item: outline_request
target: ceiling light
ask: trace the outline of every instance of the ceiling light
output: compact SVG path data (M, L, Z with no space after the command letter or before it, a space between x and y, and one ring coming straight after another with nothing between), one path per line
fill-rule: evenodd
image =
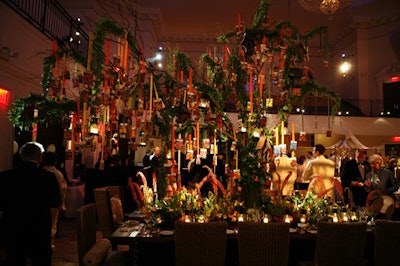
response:
M322 0L298 0L299 4L306 10L310 12L317 13L321 13L329 15L333 14L336 11L349 5L351 1L351 0Z

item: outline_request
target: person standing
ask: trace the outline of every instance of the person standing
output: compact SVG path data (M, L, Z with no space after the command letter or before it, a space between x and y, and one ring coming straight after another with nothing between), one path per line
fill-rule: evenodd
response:
M364 186L365 177L369 167L364 163L366 163L367 153L365 149L359 149L356 153L355 158L349 160L344 164L343 169L341 173L341 179L342 185L344 189L349 188L353 196L353 201L354 205L361 206L365 206L366 201L367 193Z
M67 184L62 173L56 168L57 160L57 155L53 152L47 152L43 155L42 164L42 168L52 172L56 175L60 191L61 203L57 208L51 208L52 227L51 234L51 245L53 250L55 247L55 240L57 233L59 215L60 211L65 212L66 211L65 202L65 198L67 190Z
M309 160L303 173L302 178L303 182L311 181L308 190L312 189L311 183L318 184L319 188L314 188L319 191L316 192L326 194L334 199L334 181L335 167L335 163L324 156L325 148L322 144L316 144L313 150L313 155L316 159ZM313 179L317 179L315 180L321 179L322 182L315 182Z
M147 183L152 185L150 186L150 185L148 186L154 188L153 189L153 192L156 193L157 191L157 175L160 164L161 147L155 147L154 149L154 153L150 156L151 182L149 182Z
M308 160L305 155L301 155L297 160L297 178L295 184L295 189L302 190L307 190L309 183L310 182L304 183L302 179L302 175L305 170Z
M0 222L1 238L4 243L6 258L6 265L27 265L27 258L30 258L32 266L50 266L52 253L51 244L51 217L50 208L55 208L59 206L61 202L59 187L55 174L39 167L39 164L42 158L43 146L36 142L28 142L21 147L20 152L21 158L23 162L20 166L11 170L7 170L0 173L0 212L3 212Z

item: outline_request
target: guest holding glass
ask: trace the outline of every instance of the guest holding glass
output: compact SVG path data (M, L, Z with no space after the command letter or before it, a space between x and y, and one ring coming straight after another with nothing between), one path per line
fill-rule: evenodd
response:
M397 183L392 172L383 166L383 158L377 154L373 154L368 160L371 167L371 172L367 173L366 178L365 184L368 194L366 202L366 207L372 212L376 219L384 218L385 219L390 219L393 214L394 210L394 193L398 187Z
M344 164L343 169L341 173L341 179L342 185L345 190L349 189L351 191L352 199L346 199L355 205L360 206L365 206L367 195L364 185L366 174L369 170L369 165L366 164L367 152L365 149L359 149L356 153L355 158L349 160ZM349 195L350 193L346 193Z
M383 159L379 154L375 154L370 157L368 161L371 167L371 172L367 173L366 178L365 184L367 188L367 191L377 190L382 193L394 198L394 192L398 190L398 185L392 172L384 167L383 166Z
M27 265L27 259L29 256L32 266L50 266L52 253L51 244L51 217L50 208L55 208L61 205L61 200L59 186L55 174L39 167L39 164L42 158L43 146L36 142L28 142L21 147L20 152L21 158L23 162L20 166L11 170L4 171L0 173L0 209L3 213L0 222L0 227L2 238L4 242L6 257L6 265Z

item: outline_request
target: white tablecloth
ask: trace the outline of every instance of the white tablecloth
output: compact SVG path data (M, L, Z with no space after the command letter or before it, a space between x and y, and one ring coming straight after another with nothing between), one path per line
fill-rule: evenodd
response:
M64 215L67 218L75 218L76 216L76 212L79 207L83 206L84 202L84 198L85 186L84 184L79 184L81 185L68 186L66 196L65 202L66 207L66 211Z

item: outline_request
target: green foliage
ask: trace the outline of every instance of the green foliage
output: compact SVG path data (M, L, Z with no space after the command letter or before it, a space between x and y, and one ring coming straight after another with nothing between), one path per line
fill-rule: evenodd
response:
M13 126L18 128L22 130L31 130L33 123L37 123L38 125L51 124L61 125L62 119L66 116L71 112L76 111L76 102L63 98L61 102L56 102L56 99L49 98L43 95L31 94L26 97L20 98L13 102L12 107L8 113L8 119L12 122ZM34 108L38 110L38 117L34 117L33 112Z
M96 29L94 32L94 37L92 47L92 52L91 69L95 77L95 87L93 91L93 95L97 93L102 82L101 77L101 73L105 59L104 46L106 37L109 35L117 36L122 38L126 37L130 50L134 57L138 60L142 57L142 53L140 49L134 36L125 28L120 25L115 21L111 20L107 18L103 17L96 24Z

